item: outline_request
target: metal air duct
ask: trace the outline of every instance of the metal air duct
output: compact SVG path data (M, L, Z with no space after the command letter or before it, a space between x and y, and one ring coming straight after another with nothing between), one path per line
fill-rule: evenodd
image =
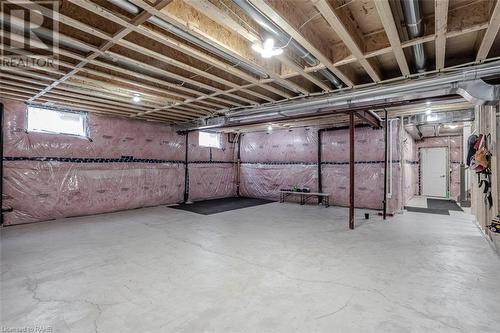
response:
M422 37L424 33L420 4L419 0L401 0L401 3L404 15L408 36L412 39ZM423 44L418 44L411 47L415 69L420 73L425 72L426 70L426 58L424 49Z
M268 76L265 72L256 67L251 64L243 62L229 54L215 47L209 43L197 37L190 34L170 23L162 19L152 15L147 21L196 45L222 58L238 67L248 71L262 78L267 78ZM136 6L126 0L108 0L112 3L122 9L132 14L138 14L141 10ZM286 88L296 92L296 90L289 87Z
M407 80L396 83L378 85L374 87L353 90L346 92L331 93L320 97L310 97L263 107L259 107L238 111L228 112L225 117L220 117L208 119L200 126L194 126L190 128L201 128L220 127L251 122L261 122L279 120L290 117L331 114L333 112L343 112L357 108L373 107L374 109L381 105L419 99L453 95L459 95L474 105L496 104L500 99L500 85L490 85L484 82L481 78L500 74L500 60L495 62L487 63L445 74L440 74L412 80Z

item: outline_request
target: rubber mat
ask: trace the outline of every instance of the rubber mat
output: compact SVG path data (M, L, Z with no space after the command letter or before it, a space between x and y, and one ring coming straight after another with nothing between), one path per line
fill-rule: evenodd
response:
M238 197L232 197L230 198L214 199L202 201L195 202L191 204L182 204L175 206L171 206L170 208L178 209L192 212L204 215L209 215L234 210L255 206L266 204L273 202L273 201L261 199L254 198Z
M431 214L446 215L450 215L448 210L437 209L427 208L417 207L413 207L405 206L405 209L408 211L413 212L426 213Z
M447 210L458 211L463 211L461 208L455 201L451 200L444 200L427 198L427 204L428 208L435 209Z

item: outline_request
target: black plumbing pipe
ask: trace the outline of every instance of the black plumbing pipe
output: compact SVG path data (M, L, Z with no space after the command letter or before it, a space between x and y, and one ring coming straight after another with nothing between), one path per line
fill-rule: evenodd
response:
M188 161L188 148L189 142L188 140L189 134L187 131L185 134L185 175L184 194L184 203L186 203L188 201L189 197L189 184Z
M389 125L388 118L388 113L386 109L384 109L384 187L383 208L383 217L384 221L386 219L387 211L387 196L388 166L388 123Z
M0 226L3 225L3 122L4 106L1 102L0 105L0 164L1 162L0 171L0 210L1 208L0 217Z
M318 146L317 159L318 167L317 165L318 171L317 169L318 175L318 192L322 193L322 169L321 165L322 161L322 134L323 130L319 129L321 130L318 130Z
M349 114L349 148L349 199L349 229L354 229L354 219L355 197L354 193L355 191L354 187L355 183L355 138L355 134L354 111Z
M240 133L237 137L237 178L236 191L237 197L240 197L240 176L241 156L241 140L242 136Z

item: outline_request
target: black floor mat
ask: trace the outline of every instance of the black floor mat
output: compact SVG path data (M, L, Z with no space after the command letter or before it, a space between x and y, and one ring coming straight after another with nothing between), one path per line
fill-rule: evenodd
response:
M413 212L426 213L431 214L446 215L450 215L448 210L437 209L427 208L417 207L413 207L405 206L404 208L408 211Z
M215 199L195 202L191 204L181 204L177 206L171 206L171 208L183 210L205 215L209 215L238 209L261 205L273 202L273 201L261 199L254 198L238 197L233 197L229 198Z
M463 211L461 208L455 201L451 200L444 200L427 198L427 204L428 208L433 209L447 210L458 211Z

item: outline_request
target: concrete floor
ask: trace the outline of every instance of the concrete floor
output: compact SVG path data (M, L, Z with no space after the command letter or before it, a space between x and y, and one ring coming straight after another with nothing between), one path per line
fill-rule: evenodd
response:
M384 222L374 216L367 222L360 219L354 232L347 229L346 209L273 203L266 205L206 216L164 207L158 207L7 228L2 229L1 278L2 327L51 327L53 332L362 332L500 332L500 260L467 214L452 216L406 213Z

